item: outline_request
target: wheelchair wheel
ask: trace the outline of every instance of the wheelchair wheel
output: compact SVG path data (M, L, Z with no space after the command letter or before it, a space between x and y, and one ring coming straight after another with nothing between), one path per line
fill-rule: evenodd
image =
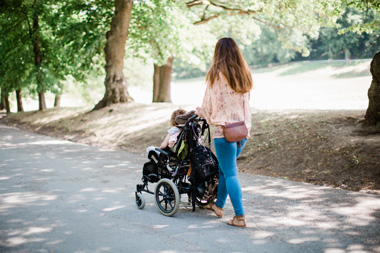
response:
M164 178L159 181L156 186L154 194L155 198L155 202L157 207L162 214L166 216L173 216L177 211L179 207L180 199L178 189L174 183L170 180L166 178Z
M145 200L144 196L140 193L137 193L136 191L135 196L135 200L136 204L139 209L143 209L145 206Z

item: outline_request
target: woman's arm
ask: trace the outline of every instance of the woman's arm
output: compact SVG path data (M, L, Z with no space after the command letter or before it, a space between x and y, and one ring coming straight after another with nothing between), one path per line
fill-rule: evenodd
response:
M195 114L202 118L205 118L202 111L202 108L198 107L196 107L196 111Z
M211 101L210 94L210 87L208 83L207 85L201 107L197 107L196 110L196 114L202 118L207 119L205 120L209 121L210 113L212 110L212 106L210 102Z

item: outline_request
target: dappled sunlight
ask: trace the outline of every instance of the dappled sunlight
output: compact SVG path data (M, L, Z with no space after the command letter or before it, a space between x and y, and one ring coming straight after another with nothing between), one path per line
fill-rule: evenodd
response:
M88 131L92 132L97 137L102 139L102 141L111 143L123 141L126 135L134 134L136 136L145 129L148 129L161 124L169 122L170 116L172 111L179 107L171 104L163 104L160 106L144 106L138 111L132 110L125 114L116 114L117 116L112 113L108 116L103 116L92 121L91 125L93 125ZM114 108L115 112L117 113L120 108ZM90 135L88 139L92 139Z
M34 205L39 206L47 206L50 204L47 202L55 200L58 197L54 195L39 194L34 192L14 192L12 193L8 193L0 194L0 215L4 215L8 214L10 209L17 208L23 208Z
M284 180L258 176L259 177L247 185L243 184L243 196L250 194L257 196L252 199L245 199L246 207L248 210L247 220L249 223L253 222L255 227L268 230L277 237L282 235L287 231L288 243L298 245L307 245L311 243L317 243L323 245L324 251L342 247L345 242L341 238L345 237L354 238L360 235L367 234L368 237L377 238L379 228L380 198L376 196L338 190L326 187L320 187L307 184L293 183L289 183ZM380 242L380 238L361 243L356 240L356 248L366 252L373 252L375 248ZM253 236L254 244L258 238ZM350 245L350 250L355 251ZM334 196L339 194L340 198ZM298 229L302 233L297 233Z
M8 247L17 251L18 248L35 248L43 245L55 248L61 248L73 234L78 236L78 230L87 230L88 228L82 228L80 223L95 212L96 216L108 219L108 215L124 213L127 206L125 202L119 198L126 190L123 180L130 172L137 170L137 165L131 162L121 153L110 152L109 150L99 150L86 145L80 145L65 141L53 140L46 137L22 133L14 138L1 138L0 142L9 145L0 145L0 167L2 171L0 178L0 216L2 221L0 247ZM107 223L98 224L94 223L91 231L95 231ZM74 230L67 225L78 220L78 227ZM118 175L116 184L113 175Z
M30 243L41 242L47 239L41 238L35 238L27 239L23 237L12 237L7 240L7 244L9 247L13 247L18 246L24 244Z
M28 236L33 234L37 234L46 233L52 231L53 228L49 227L32 227L28 228L24 233L21 234L24 236Z
M116 194L120 193L126 189L124 188L108 188L104 189L100 192L107 193Z
M120 209L125 208L125 205L122 205L118 206L113 206L108 208L104 208L103 211L108 212L114 211Z
M86 188L79 191L82 192L94 192L98 190L94 188Z
M22 134L6 141L0 137L1 142L11 144L13 148L1 145L0 162L0 201L1 235L0 246L15 251L26 249L32 249L48 251L70 251L69 245L79 252L116 251L115 242L121 241L126 245L131 245L138 238L143 242L150 242L146 248L155 252L155 245L162 244L169 245L168 251L179 242L189 242L183 251L195 252L202 251L205 245L220 244L226 252L253 250L259 252L295 252L313 248L318 252L356 251L375 252L380 244L378 239L380 206L380 198L376 196L348 192L278 179L245 174L240 174L244 200L248 228L244 229L230 227L224 223L233 216L233 209L229 200L225 207L225 215L220 220L209 210L197 208L195 213L188 205L182 204L174 217L164 217L156 208L153 195L145 194L146 205L142 211L137 208L135 202L135 185L141 183L142 167L147 158L134 155L65 142L57 143L46 137L34 135L26 136ZM185 203L188 197L184 195L181 200ZM148 185L153 190L155 185ZM88 235L92 236L89 243Z
M320 238L316 237L306 237L304 238L298 238L289 240L287 241L291 244L302 244L308 242L316 242L320 240Z
M159 229L166 228L169 226L167 225L155 225L151 228L155 229Z
M67 107L67 108L53 108L44 110L43 115L44 113L44 117L40 117L42 113L42 112L39 111L29 112L30 116L27 121L32 122L35 124L42 125L48 124L55 121L70 117L75 117L75 116L90 110L91 109L86 107L76 108L71 108ZM57 109L59 110L59 113L57 113ZM14 116L17 118L17 115Z
M310 198L316 195L320 196L320 192L317 190L313 190L305 192L304 188L300 185L301 186L295 186L287 187L285 192L284 189L284 185L282 180L278 180L259 186L254 186L242 187L242 191L253 192L262 191L262 195L264 196L271 197L279 197L287 199L303 199L310 200ZM323 202L323 199L319 200Z
M343 216L347 216L347 222L354 225L359 226L366 226L372 222L376 222L377 218L375 215L376 212L380 212L380 199L374 199L369 201L368 199L358 197L356 199L357 203L352 206L335 206L332 210L338 214Z
M65 145L69 145L73 143L61 140L56 140L50 139L48 140L44 140L25 142L12 143L0 141L0 150L13 149L17 149L22 147L26 147L31 145L38 146L50 146ZM35 153L35 155L43 155L40 153Z

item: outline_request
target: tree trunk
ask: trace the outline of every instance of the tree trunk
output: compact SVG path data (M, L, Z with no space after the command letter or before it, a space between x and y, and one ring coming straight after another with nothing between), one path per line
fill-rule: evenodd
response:
M17 107L17 111L19 112L23 112L24 110L22 100L22 91L23 90L19 89L17 90L16 91L16 95Z
M37 86L40 90L38 94L39 96L39 110L41 111L46 109L46 105L44 93L44 87L42 87L42 83L40 71L40 67L42 60L41 51L40 53L39 36L39 21L38 12L36 12L33 17L33 27L34 43L34 49L33 47L35 64L37 71ZM38 3L37 2L36 0L36 6Z
M61 94L56 94L55 97L54 103L54 107L60 107L61 99Z
M11 113L9 99L9 94L6 92L5 91L4 97L4 101L5 105L6 113Z
M155 63L154 70L154 83L153 102L172 102L171 97L171 79L172 69L173 57L168 58L168 59L166 64L162 66L157 66Z
M105 93L103 99L95 106L93 110L97 110L113 104L125 102L132 102L133 98L129 94L127 90L127 85L123 70L124 65L123 63L125 51L125 44L128 37L128 33L130 21L130 17L133 4L133 0L115 0L115 15L112 20L110 32L109 30L106 35L107 40L105 48L106 65L105 68L106 73L105 84Z
M160 79L161 67L156 64L154 64L153 84L153 102L159 102L158 99L160 87Z
M372 76L372 80L371 85L368 91L369 105L366 112L365 119L367 125L374 126L380 124L380 52L377 52L373 58L370 69Z
M46 104L44 92L44 89L43 89L38 93L39 101L39 110L42 111L46 109Z
M1 91L1 95L0 106L0 110L4 110L6 108L5 97L5 88L2 88Z
M55 93L54 107L60 107L61 102L61 98L63 91L63 84L61 83L58 84L59 88L59 91L56 95Z
M8 92L7 92L6 88L2 88L1 91L1 103L0 108L1 110L6 109L6 113L11 113L10 109L9 96Z

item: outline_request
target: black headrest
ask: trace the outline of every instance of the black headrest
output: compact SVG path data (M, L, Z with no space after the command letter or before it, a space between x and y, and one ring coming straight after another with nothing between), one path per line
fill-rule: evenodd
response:
M179 115L175 118L175 122L179 125L181 125L185 124L188 119L190 118L195 114L195 110L191 110L193 111L190 111L184 114L180 115Z

